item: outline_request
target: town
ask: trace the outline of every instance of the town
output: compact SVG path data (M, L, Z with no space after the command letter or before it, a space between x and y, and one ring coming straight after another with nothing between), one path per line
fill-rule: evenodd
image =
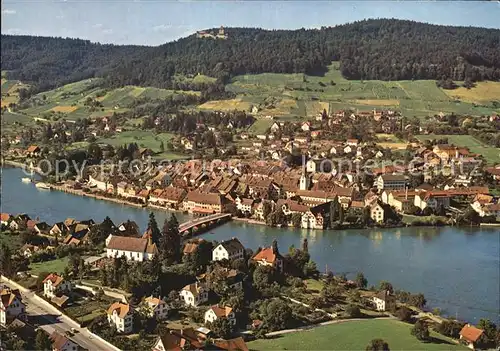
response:
M115 225L109 217L101 223L70 218L50 225L21 214L13 216L2 213L2 231L12 236L20 234L25 242L15 253L2 243L1 326L7 330L3 340L8 349L38 349L51 348L55 350L94 349L149 349L154 350L187 349L248 350L247 341L279 334L284 329L301 329L310 325L369 319L395 319L414 324L411 334L419 340L430 342L429 327L448 337L456 338L473 348L494 344L497 331L490 320L482 319L477 326L440 317L438 310L430 314L422 312L427 300L422 294L412 294L395 288L387 280L369 288L363 273L359 272L353 281L331 272L320 273L308 252L308 242L305 238L301 247L281 251L276 240L271 246L257 249L245 248L236 237L220 242L211 242L201 238L182 239L175 214L168 219L160 230L152 213L146 230L141 236L137 223L130 221ZM41 323L43 319L49 320L59 314L61 319L55 329ZM45 271L52 266L55 272ZM139 335L132 339L124 336Z
M65 4L2 3L0 183L0 350L74 351L79 350L231 350L491 350L500 348L499 290L500 240L500 54L497 3L459 4L405 2L349 5L324 2L177 2L127 2L111 8L107 2ZM481 17L459 14L465 7Z

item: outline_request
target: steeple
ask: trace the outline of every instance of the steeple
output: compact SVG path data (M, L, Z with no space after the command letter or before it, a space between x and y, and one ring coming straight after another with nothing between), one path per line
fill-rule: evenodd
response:
M309 188L309 178L307 174L306 168L305 157L303 157L302 176L301 174L300 183L300 190L308 190Z

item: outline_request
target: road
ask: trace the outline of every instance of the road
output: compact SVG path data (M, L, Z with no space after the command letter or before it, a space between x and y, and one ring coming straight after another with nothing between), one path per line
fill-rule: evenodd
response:
M66 331L71 331L71 328L75 328L78 332L74 334L71 338L82 347L88 350L108 350L110 349L109 345L92 336L90 332L85 328L81 328L73 321L69 318L63 315L54 307L46 305L36 299L34 292L22 292L23 300L26 306L26 312L30 319L35 319L38 325L50 334L55 330L64 335Z

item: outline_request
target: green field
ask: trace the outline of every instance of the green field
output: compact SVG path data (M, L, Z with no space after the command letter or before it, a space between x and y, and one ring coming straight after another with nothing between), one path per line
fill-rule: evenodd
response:
M455 344L448 339L434 332L430 333L433 338L432 342L428 343L422 343L410 334L411 325L394 320L372 320L353 321L319 327L310 330L285 334L274 339L262 340L258 340L248 343L248 348L252 350L364 350L371 340L377 338L382 338L388 343L391 350L466 350L467 348Z
M485 158L488 163L495 164L500 163L500 149L489 146L484 144L472 136L468 135L440 135L431 134L427 135L422 135L416 136L420 141L436 139L448 138L448 142L456 146L469 148L471 152L476 153L481 155Z
M347 80L341 76L338 62L333 62L323 76L311 76L303 74L282 74L268 73L237 76L226 86L226 90L236 93L239 98L261 107L261 114L282 115L284 111L276 111L266 108L264 103L270 96L276 99L293 99L297 101L296 107L289 106L286 114L310 117L320 112L317 104L328 105L333 110L352 108L362 111L393 108L401 111L404 115L422 117L437 114L441 112L453 112L460 114L480 115L500 111L492 106L493 100L481 100L481 103L476 105L471 102L472 91L460 101L460 97L451 96L443 90L437 87L435 81L431 80L403 81L365 81ZM490 90L500 88L500 82L489 82L487 86ZM480 94L485 88L481 88L475 95Z
M134 130L136 131L126 131L116 134L112 137L98 139L98 143L105 144L109 144L115 146L122 146L126 144L135 143L141 148L148 148L152 150L156 153L155 158L164 159L179 159L184 158L187 156L167 151L167 143L173 136L173 134L167 133L154 134L150 131ZM166 151L160 154L160 144L162 140Z
M49 261L34 263L33 263L29 265L30 273L36 275L37 275L41 272L50 272L63 273L64 270L67 265L68 261L68 257L64 257L64 258L57 259Z

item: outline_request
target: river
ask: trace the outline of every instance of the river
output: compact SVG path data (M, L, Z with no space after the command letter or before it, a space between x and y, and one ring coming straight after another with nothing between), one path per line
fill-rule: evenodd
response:
M208 240L222 240L237 236L245 246L254 250L260 246L268 246L276 238L282 252L286 252L291 245L300 246L303 239L308 238L311 257L317 264L320 271L331 270L336 274L345 273L352 278L359 270L364 273L370 285L377 286L380 280L388 280L397 288L417 293L423 292L430 308L439 307L443 313L474 323L480 318L489 318L496 323L500 322L500 229L460 228L453 227L435 228L420 227L410 228L328 231L272 228L232 221L203 235ZM147 225L150 209L142 209L100 200L72 195L56 191L39 190L32 184L22 183L23 170L4 167L2 177L1 211L13 214L26 213L35 218L52 223L71 217L79 219L93 218L97 223L108 216L117 224L128 219L136 221L143 231ZM153 210L160 226L169 213L161 210ZM180 222L190 217L180 213L176 213Z

